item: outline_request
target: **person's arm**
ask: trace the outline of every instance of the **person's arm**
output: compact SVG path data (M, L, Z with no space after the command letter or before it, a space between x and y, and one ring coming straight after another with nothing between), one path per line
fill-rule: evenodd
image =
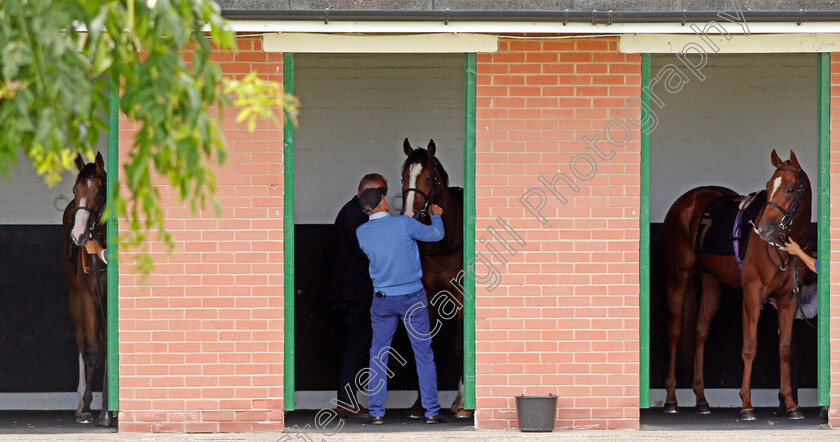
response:
M339 214L340 218L336 220L336 227L348 240L352 250L357 257L367 259L367 257L363 250L360 248L356 233L357 228L367 221L367 216L361 213L362 218L351 212Z
M412 218L409 218L408 227L408 233L415 240L427 242L435 242L444 238L444 228L441 216L437 214L433 214L431 217L431 225L426 225Z
M789 253L793 254L801 259L805 264L812 272L817 273L816 264L816 259L812 257L805 252L801 248L794 240L790 239L790 241L785 245Z

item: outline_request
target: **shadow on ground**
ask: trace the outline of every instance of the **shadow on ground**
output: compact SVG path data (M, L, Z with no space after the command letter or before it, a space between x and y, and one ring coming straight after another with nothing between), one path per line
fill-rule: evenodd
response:
M704 415L696 413L690 408L681 408L678 414L665 414L662 408L641 409L640 421L642 430L740 430L759 429L764 430L775 429L796 430L817 429L823 427L827 428L827 419L821 416L821 408L817 407L809 408L802 408L806 419L798 420L791 420L776 414L776 408L756 408L756 421L742 421L738 419L740 408L713 408L710 414Z
M421 419L412 419L407 416L408 410L387 410L385 418L385 425L363 425L364 419L344 419L344 423L338 433L382 432L382 433L405 432L460 431L467 431L474 430L472 418L466 419L455 419L452 412L445 410L440 411L448 421L443 424L427 424ZM318 410L298 410L300 411L287 412L285 416L286 432L325 433L315 427L315 420ZM337 420L321 426L333 434L338 424Z
M97 427L93 424L82 424L76 423L74 410L49 411L5 411L0 411L0 434L56 434L79 433L109 433L116 432L116 428L109 428ZM98 416L98 412L94 412L94 417Z

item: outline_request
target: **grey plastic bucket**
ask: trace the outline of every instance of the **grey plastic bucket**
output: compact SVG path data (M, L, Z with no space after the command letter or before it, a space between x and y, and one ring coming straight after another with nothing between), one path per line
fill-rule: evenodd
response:
M547 396L527 396L523 395L515 397L519 430L523 432L550 432L554 430L556 406L558 396L551 394Z

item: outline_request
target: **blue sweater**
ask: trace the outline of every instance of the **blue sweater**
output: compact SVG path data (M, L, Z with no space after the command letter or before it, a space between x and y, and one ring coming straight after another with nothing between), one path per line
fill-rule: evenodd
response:
M369 221L356 229L359 245L370 260L369 271L375 290L381 291L390 296L398 296L414 293L422 289L422 270L416 241L432 242L441 240L444 236L443 222L439 215L431 215L432 225L425 225L408 216L391 217L387 212L378 212L370 217Z

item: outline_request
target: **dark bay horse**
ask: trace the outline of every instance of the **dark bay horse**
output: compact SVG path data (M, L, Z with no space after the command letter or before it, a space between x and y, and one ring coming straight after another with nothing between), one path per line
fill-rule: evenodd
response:
M670 314L668 330L669 358L665 412L677 413L675 368L678 342L683 325L695 322L684 313L692 311L683 304L697 302L697 287L701 287L695 330L685 330L694 333L694 378L693 387L696 397L695 411L708 414L709 406L704 395L703 366L703 351L711 320L718 308L721 284L743 290L742 316L744 369L740 396L742 400L740 420L755 420L755 415L751 402L750 378L757 347L757 327L761 305L772 298L778 309L781 395L784 399L787 417L793 419L803 419L803 414L793 399L790 376L791 337L799 287L808 268L788 254L783 246L787 239L793 239L807 251L811 216L811 184L792 150L789 160L782 162L774 149L770 161L776 169L766 185L767 202L757 215L740 271L736 256L723 256L697 253L694 245L703 212L711 202L724 195L738 196L734 191L721 187L699 187L685 193L670 208L663 225L664 260L666 273L668 307Z
M96 422L96 426L113 426L112 414L108 410L108 389L106 357L106 265L98 256L87 254L84 245L93 239L104 246L106 242L106 226L100 219L106 200L107 179L102 155L97 153L94 163L85 164L80 155L75 159L79 172L73 188L74 198L65 209L63 217L62 248L64 252L63 269L70 293L69 298L70 309L75 328L75 337L79 360L79 378L78 391L80 398L76 413L76 420L80 423L92 423L93 419L91 408L93 375L97 368L104 367L102 404L102 410Z
M402 213L426 224L430 223L430 206L437 203L443 210L442 219L446 236L436 243L418 242L423 274L422 281L429 303L428 309L433 330L437 320L443 323L457 315L455 336L452 340L463 340L463 294L452 287L451 282L463 269L463 202L461 189L449 187L449 176L436 156L435 142L431 139L426 149L420 148L414 149L406 137L403 147L407 157L402 168L402 188L403 202ZM463 374L463 349L459 342L454 343L439 333L432 339L439 350L457 354ZM463 409L463 379L459 383L459 394L451 408L459 418L472 417L472 411ZM423 416L418 400L410 414L418 418Z

